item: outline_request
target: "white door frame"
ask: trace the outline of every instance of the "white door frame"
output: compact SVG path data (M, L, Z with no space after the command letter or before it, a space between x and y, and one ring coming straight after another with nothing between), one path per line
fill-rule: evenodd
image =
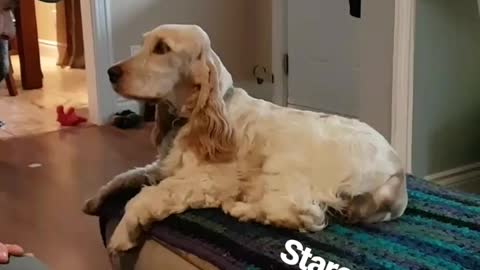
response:
M415 31L416 0L396 0L395 7L395 27L394 42L392 96L392 119L391 124L392 144L398 153L403 162L407 172L412 173L412 153L413 131L413 106L414 84L414 63Z
M109 0L81 0L81 8L84 38L86 68L88 95L89 112L90 122L99 125L107 123L109 118L116 109L117 95L112 91L106 75L106 71L113 61L112 49L111 40L112 42L110 23L111 25L110 15Z
M99 125L103 125L109 122L112 115L116 112L124 110L131 110L140 114L140 103L134 101L121 98L112 90L107 74L107 70L114 63L113 51L114 51L112 38L110 4L111 0L81 0L81 7L84 38L86 68L90 122Z
M408 173L412 172L412 143L413 109L413 85L415 14L416 0L395 0L395 24L393 62L392 98L391 143L398 153ZM275 78L273 99L274 103L285 106L287 105L288 91L288 82L283 70L283 57L288 51L287 26L287 8L286 0L272 0L272 65Z

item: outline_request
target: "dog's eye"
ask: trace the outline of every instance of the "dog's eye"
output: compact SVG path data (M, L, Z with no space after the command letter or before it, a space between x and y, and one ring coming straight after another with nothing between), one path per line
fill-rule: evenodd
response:
M158 41L153 51L156 54L158 54L162 55L167 53L171 51L171 49L168 45L167 43L162 40Z

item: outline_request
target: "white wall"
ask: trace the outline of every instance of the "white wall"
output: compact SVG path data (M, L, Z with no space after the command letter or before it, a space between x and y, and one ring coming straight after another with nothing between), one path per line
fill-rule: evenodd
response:
M57 31L58 27L56 27L57 23L57 4L46 3L39 1L35 1L36 19L37 23L38 35L39 39L48 41L53 42L57 42L58 38L57 35Z
M415 43L414 96L413 145L413 170L416 175L425 176L473 163L480 162L480 122L480 19L476 0L417 0L416 30Z
M394 34L395 8L395 0L370 0L362 2L362 15L360 19L350 18L348 1L330 0L305 0L299 1L287 0L289 5L288 16L288 48L290 60L290 66L288 100L288 104L356 117L368 123L389 139L391 135L391 117Z
M130 46L139 44L143 33L161 24L170 23L176 23L197 24L203 27L210 35L214 49L219 55L234 77L236 85L247 89L252 95L271 100L272 94L270 84L258 87L255 83L252 73L254 65L259 64L270 66L271 60L271 0L245 0L237 1L215 0L141 0L120 2L111 0L112 35L114 51L113 50L114 60L118 61L130 55Z
M393 77L394 24L395 18L395 0L367 0L362 2L362 15L358 40L358 54L360 65L359 78L360 76L360 93L358 102L359 106L359 117L374 127L384 135L387 139L391 138L392 85Z

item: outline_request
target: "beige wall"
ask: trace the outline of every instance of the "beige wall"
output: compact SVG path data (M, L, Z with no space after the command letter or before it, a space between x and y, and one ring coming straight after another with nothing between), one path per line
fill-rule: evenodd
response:
M56 20L56 5L49 4L38 1L35 1L36 13L37 19L37 23L39 39L51 41L57 41Z
M236 84L249 89L253 95L270 100L272 95L270 87L256 87L252 73L253 68L257 63L270 67L271 59L271 0L244 0L240 1L224 0L203 0L199 1L185 0L138 0L133 3L127 2L120 4L111 5L113 49L113 54L116 61L120 60L130 55L130 46L139 44L143 33L161 24L170 23L180 23L197 24L203 27L210 35L214 49L220 56L234 77Z
M478 12L476 0L453 1L449 0L418 0L417 5L415 47L414 90L413 149L413 172L420 177L475 163L480 162L480 127L479 123L480 115L480 79L479 75L480 65L480 17Z
M66 35L64 27L65 23L63 13L64 15L64 5L62 1L58 4L45 3L40 1L35 1L36 14L37 18L37 23L39 39L42 40L52 42L64 43ZM58 20L56 19L58 14Z

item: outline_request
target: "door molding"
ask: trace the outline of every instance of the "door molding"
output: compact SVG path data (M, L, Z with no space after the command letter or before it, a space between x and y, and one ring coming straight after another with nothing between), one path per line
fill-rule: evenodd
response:
M398 153L403 162L407 172L412 173L413 110L414 66L415 24L416 0L395 0L395 17L394 40L393 65L392 98L392 111L391 130L392 138L391 143Z
M113 61L111 29L110 24L111 23L110 16L109 0L88 0L86 1L81 1L81 8L84 37L85 57L87 78L88 98L90 121L95 124L100 125L107 123L111 114L116 108L116 94L112 91L106 75L106 71Z
M89 112L90 122L99 125L103 125L109 122L111 117L115 112L128 109L138 113L140 112L140 107L138 102L122 99L112 89L106 72L110 66L114 63L112 31L111 22L111 0L86 0L81 2L81 7L84 38L85 56L88 94Z

